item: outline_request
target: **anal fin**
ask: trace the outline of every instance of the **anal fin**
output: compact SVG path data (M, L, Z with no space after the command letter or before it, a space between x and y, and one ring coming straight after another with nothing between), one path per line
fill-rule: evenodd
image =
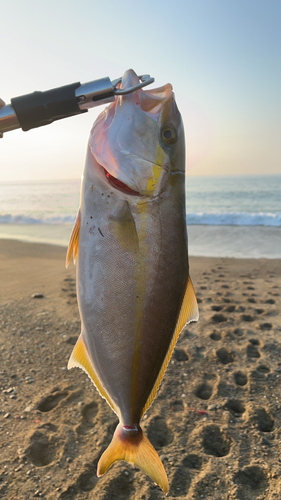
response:
M83 334L81 333L75 345L70 358L68 362L67 368L70 369L74 367L78 367L85 371L96 387L100 394L108 403L114 412L119 416L119 412L117 407L116 407L108 394L102 384L92 365L88 351L83 339Z

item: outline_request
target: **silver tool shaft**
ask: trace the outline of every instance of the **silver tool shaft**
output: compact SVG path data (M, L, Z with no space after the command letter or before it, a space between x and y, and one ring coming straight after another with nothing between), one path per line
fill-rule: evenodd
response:
M124 95L135 91L155 81L150 75L139 75L140 83L132 87L124 89L118 87L121 81L121 78L112 81L107 77L82 84L79 82L43 92L38 91L22 96L11 99L11 103L4 106L0 109L0 136L5 132L20 128L25 131L52 123L54 121L86 112L93 107L100 105L109 103L114 101L116 95Z

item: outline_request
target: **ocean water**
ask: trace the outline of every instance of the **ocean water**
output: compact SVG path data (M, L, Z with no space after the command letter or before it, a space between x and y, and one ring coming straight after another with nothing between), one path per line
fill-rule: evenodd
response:
M187 178L187 216L188 224L251 226L281 226L281 175L273 175L271 176L256 176L192 177Z
M270 176L240 176L186 177L186 201L187 223L189 230L189 251L191 255L238 257L252 257L281 258L281 174ZM0 237L67 245L68 238L79 206L80 188L80 180L57 180L55 181L7 182L0 183Z

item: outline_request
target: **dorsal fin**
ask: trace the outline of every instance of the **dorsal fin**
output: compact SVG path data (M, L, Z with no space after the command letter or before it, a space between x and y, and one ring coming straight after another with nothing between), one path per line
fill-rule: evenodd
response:
M67 268L70 262L72 256L73 254L74 265L76 261L78 253L79 238L81 222L81 214L80 209L79 209L71 234L67 252L66 259L66 268Z
M149 396L144 408L142 415L143 416L148 408L152 403L154 399L163 377L173 351L177 341L179 335L182 330L188 323L197 321L199 318L199 312L196 298L192 282L189 276L186 289L179 316L173 337L171 341L170 346L163 363L160 371L153 388Z

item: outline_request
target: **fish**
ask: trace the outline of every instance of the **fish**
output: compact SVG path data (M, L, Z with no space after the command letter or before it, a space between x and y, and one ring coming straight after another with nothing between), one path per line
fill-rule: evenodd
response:
M80 206L70 239L66 260L67 266L73 256L77 271L77 294L81 323L81 332L68 363L68 369L79 367L87 373L101 395L120 419L111 442L100 458L96 474L101 477L116 461L123 460L136 465L167 493L169 488L166 472L158 454L142 430L140 422L156 395L180 333L188 323L198 320L198 306L189 272L185 198L185 142L182 118L176 104L172 84L149 90L140 89L130 94L119 96L98 117L91 130L81 188ZM120 88L126 89L139 83L139 78L133 70L127 70L121 79Z

